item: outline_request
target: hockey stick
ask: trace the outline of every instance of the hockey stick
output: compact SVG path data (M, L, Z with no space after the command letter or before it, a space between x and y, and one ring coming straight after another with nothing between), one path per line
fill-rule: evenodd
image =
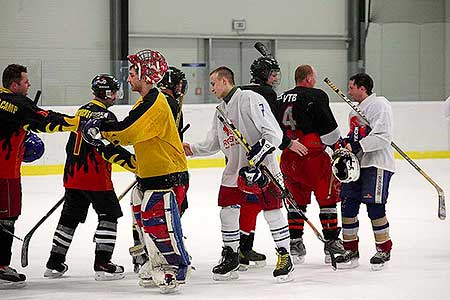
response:
M9 230L5 227L4 226L4 225L0 223L0 229L6 233L19 240L23 242L23 239L15 235Z
M178 100L179 104L178 110L175 121L177 129L179 126L179 125L181 118L182 113L182 109L184 98L185 95L182 92Z
M260 42L256 42L254 45L255 48L262 56L267 57L272 57L272 55L265 45Z
M40 98L42 92L41 90L37 90L35 97L33 101L33 102L36 106Z
M443 189L434 181L432 180L430 176L423 171L409 156L392 141L391 142L391 146L410 164L435 188L438 194L438 216L441 220L445 220L446 216L445 198ZM324 82L336 93L362 118L369 124L369 122L367 118L359 108L329 79L325 77Z
M130 190L137 184L137 180L136 179L119 195L118 199L119 201L123 199ZM181 131L181 135L182 134L187 131L190 127L190 126L189 122Z
M63 203L65 199L63 196L46 214L46 215L39 220L36 224L26 235L24 239L21 251L21 263L22 267L26 267L28 264L28 252L29 244L31 240L31 238L34 233L45 220Z
M287 206L286 202L293 207L296 211L305 221L311 228L318 239L323 242L325 246L325 250L329 251L331 257L331 261L333 269L336 270L337 266L336 265L335 252L330 246L329 242L327 242L323 236L306 216L298 207L293 196L290 192L284 185L282 178L274 176L268 168L262 163L259 166L259 168L276 186L281 192L282 198L285 203L286 209L288 205ZM219 120L232 132L234 136L241 145L249 152L252 148L251 146L242 135L240 131L235 127L231 120L227 117L222 109L217 105L218 116Z

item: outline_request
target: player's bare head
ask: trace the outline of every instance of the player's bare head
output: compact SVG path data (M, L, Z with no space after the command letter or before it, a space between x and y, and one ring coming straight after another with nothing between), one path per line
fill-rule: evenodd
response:
M217 68L210 73L210 76L215 75L217 75L217 78L220 79L225 78L231 85L235 85L234 76L234 72L229 68L225 66L222 66Z
M232 70L224 66L220 66L222 67L217 68L210 73L210 77L211 91L215 94L217 98L222 99L228 94L235 85L234 80L234 74Z
M7 66L3 72L2 78L2 82L3 86L4 87L9 89L11 86L13 82L19 83L22 78L22 73L27 73L27 67L17 64L11 64Z
M302 65L298 66L295 72L295 80L296 84L302 83L306 83L311 86L314 86L316 82L316 75L315 71L313 67L309 65Z
M11 64L6 67L3 73L2 78L2 83L4 87L12 91L13 93L23 95L27 95L29 89L31 85L29 79L28 80L27 68L24 66L16 64Z
M353 83L357 88L361 88L362 87L364 88L367 95L371 95L374 84L373 79L366 73L359 73L350 77L349 81Z

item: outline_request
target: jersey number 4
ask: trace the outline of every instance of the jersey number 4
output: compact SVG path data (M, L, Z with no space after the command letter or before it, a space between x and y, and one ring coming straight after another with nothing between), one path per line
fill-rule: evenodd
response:
M296 123L292 115L293 106L292 105L288 105L290 106L287 106L283 114L282 123L285 127L292 129L290 130L295 130L296 128Z

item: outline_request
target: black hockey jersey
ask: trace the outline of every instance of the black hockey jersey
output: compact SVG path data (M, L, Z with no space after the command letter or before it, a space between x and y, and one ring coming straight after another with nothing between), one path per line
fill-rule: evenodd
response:
M244 85L239 87L240 89L245 90L250 90L255 92L261 95L265 98L269 105L274 116L277 117L277 95L276 93L270 85L264 84L247 84L249 85Z
M76 132L70 134L66 147L66 152L67 156L64 171L64 186L68 188L93 191L104 191L113 190L111 178L111 162L118 164L130 171L135 171L135 156L122 147L111 144L97 148L89 144L82 139L81 132ZM117 121L116 117L112 112L107 110L106 106L101 102L97 100L93 100L79 108L76 114L84 120L92 118L104 118L111 121Z
M306 87L296 87L285 92L278 96L277 101L278 113L276 117L285 135L282 145L286 145L290 142L286 137L292 140L301 137L298 135L307 135L311 133L317 133L320 137L321 142L326 145L332 145L336 143L339 138L340 134L337 123L329 106L329 99L327 94L323 91L319 89Z

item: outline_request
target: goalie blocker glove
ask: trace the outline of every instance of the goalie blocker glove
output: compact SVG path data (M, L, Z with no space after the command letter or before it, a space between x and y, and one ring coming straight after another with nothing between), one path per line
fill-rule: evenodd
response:
M267 155L271 154L275 149L275 145L274 147L271 143L264 139L261 139L253 145L251 150L247 153L247 158L252 165L257 168L263 161Z

